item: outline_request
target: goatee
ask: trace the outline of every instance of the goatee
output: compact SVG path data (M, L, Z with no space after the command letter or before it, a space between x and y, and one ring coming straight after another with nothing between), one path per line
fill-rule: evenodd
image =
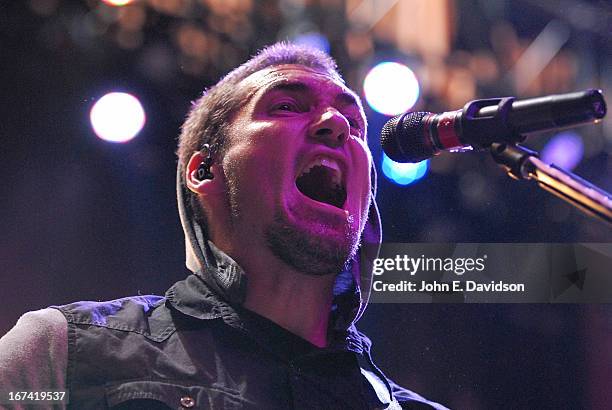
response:
M320 276L330 274L337 274L341 272L355 255L359 247L360 232L354 226L352 217L348 217L342 227L332 227L322 222L303 227L290 223L283 214L277 212L272 223L266 228L265 235L268 246L275 255L284 262L298 271L309 275Z

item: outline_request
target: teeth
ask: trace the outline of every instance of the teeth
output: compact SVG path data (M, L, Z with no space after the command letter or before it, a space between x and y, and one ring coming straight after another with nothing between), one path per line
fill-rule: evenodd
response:
M324 157L315 157L312 161L305 166L300 175L300 176L305 174L309 172L313 167L318 166L323 166L328 168L334 170L332 177L332 181L337 187L341 187L342 181L342 171L339 164L336 160L330 158Z

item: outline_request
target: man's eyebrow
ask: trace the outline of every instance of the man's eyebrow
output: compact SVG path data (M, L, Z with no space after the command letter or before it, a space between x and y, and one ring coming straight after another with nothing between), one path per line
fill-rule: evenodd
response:
M343 92L339 94L338 94L335 99L344 105L353 105L357 108L361 108L361 106L353 94L347 92Z
M312 92L312 88L306 84L302 82L298 81L293 81L289 82L285 81L280 81L270 85L264 92L264 94L268 94L274 92Z
M314 94L315 92L313 88L307 84L301 81L280 81L269 86L270 87L263 92L266 94L279 91L282 92L302 92ZM335 100L343 105L353 105L357 108L361 107L354 95L348 92L340 92L335 98Z

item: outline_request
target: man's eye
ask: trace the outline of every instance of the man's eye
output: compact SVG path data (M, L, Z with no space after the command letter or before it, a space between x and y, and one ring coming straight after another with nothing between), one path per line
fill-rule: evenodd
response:
M354 129L360 138L363 132L359 121L354 118L350 117L347 117L347 120L350 126L350 127Z
M351 117L347 117L347 120L349 124L351 127L359 129L360 128L359 123L357 120Z
M284 101L278 103L273 106L273 110L284 111L294 112L298 112L299 111L299 107L293 102L288 101Z

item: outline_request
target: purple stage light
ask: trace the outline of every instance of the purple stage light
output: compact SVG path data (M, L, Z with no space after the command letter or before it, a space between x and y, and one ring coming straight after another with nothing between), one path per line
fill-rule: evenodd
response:
M552 163L566 170L571 171L579 164L583 157L584 147L581 136L574 132L567 131L558 134L549 140L541 152L541 157L544 162Z

